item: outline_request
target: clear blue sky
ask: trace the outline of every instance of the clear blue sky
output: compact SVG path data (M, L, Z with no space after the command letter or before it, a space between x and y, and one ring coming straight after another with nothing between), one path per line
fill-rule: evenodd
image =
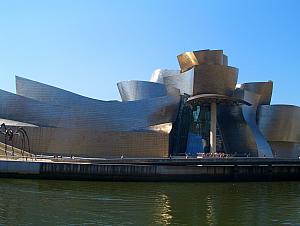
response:
M15 92L14 74L56 86L91 97L102 99L119 99L116 83L123 80L149 80L152 71L157 68L178 69L176 55L185 51L203 49L223 49L228 56L230 65L240 68L239 82L274 80L274 88L273 103L284 103L300 105L300 1L284 0L280 1L272 0L238 0L234 1L212 0L203 1L173 0L115 1L69 0L29 1L1 0L0 5L0 88Z

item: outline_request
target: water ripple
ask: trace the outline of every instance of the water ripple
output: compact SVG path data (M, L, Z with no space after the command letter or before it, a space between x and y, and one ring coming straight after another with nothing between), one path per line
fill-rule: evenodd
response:
M240 183L124 183L57 181L0 179L0 224L11 225L300 225L300 182Z

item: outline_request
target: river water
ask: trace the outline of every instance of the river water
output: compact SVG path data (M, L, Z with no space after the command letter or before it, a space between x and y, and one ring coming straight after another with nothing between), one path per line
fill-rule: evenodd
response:
M121 182L95 182L73 181L38 180L0 179L0 225L7 225L300 225L300 182L232 183L145 183Z

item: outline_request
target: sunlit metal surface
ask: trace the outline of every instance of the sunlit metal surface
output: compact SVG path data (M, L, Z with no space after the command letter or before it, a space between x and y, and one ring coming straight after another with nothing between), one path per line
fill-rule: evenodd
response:
M218 122L226 149L231 154L247 155L254 156L258 156L256 141L251 129L243 116L242 107L238 105L234 106L218 105Z
M94 104L101 106L106 103L111 104L118 104L120 101L104 101L90 98L59 88L42 83L28 79L22 77L16 76L16 94L22 96L35 100L53 105L60 105L64 107L79 108L86 107L90 107L92 108Z
M146 129L146 130L160 132L167 133L169 134L171 132L173 125L172 123L165 123L163 124L151 126L147 128Z
M170 87L174 87L180 90L180 92L183 96L184 94L193 95L194 74L194 69L192 69L190 70L185 72L178 75L174 75L165 77L163 79L164 83L168 88Z
M269 105L271 102L272 95L273 89L273 82L271 81L267 81L269 82L258 82L244 83L240 85L240 88L256 94L260 95L260 99L258 103L256 104L261 105Z
M173 87L167 87L163 84L151 82L141 81L124 81L117 84L120 95L122 99L122 101L133 101L152 98L159 97L161 97L169 95L173 95L177 96L180 95L180 91L177 89Z
M178 61L181 69L181 73L189 70L193 67L197 65L204 64L210 64L227 65L228 61L228 57L223 54L223 50L199 50L201 51L186 52L177 56Z
M67 91L43 84L26 79L17 78L17 95L4 91L0 91L0 117L42 126L72 128L87 128L94 127L102 131L125 131L141 129L154 125L166 123L175 121L177 115L177 111L180 100L180 96L167 96L143 100L126 102L112 101L101 101L81 96Z
M261 99L261 95L255 94L257 93L250 92L246 90L240 90L240 93L242 93L243 99L249 102L253 105L251 106L244 105L240 107L242 107L242 111L244 118L251 130L256 142L259 157L273 157L272 149L271 148L269 144L259 129L256 120L257 112L257 108L259 104Z
M233 67L226 66L220 65L212 65L202 64L204 65L194 66L194 78L193 95L204 94L218 94L223 95L232 96L237 83L238 73L238 69Z
M275 157L288 158L298 158L300 155L300 108L296 106L288 105L263 105L259 107L258 116L258 122L259 128L268 141L272 149L273 153Z
M23 122L10 120L8 119L2 119L1 117L0 121L0 125L4 123L7 126L11 126L26 127L24 126L29 127L38 127L35 125Z
M259 107L258 116L258 122L259 128L268 141L275 141L296 142L300 142L300 107L289 105L263 105Z
M91 149L89 156L110 155L108 151L110 147L115 147L114 154L120 155L119 148L134 156L151 156L151 147L153 156L166 156L169 142L171 146L180 143L169 140L169 135L176 131L183 130L182 135L189 130L190 111L183 111L184 107L189 108L185 101L181 102L180 94L186 94L184 100L193 105L201 105L213 102L218 104L217 126L226 151L231 154L246 155L264 157L280 157L297 158L300 153L300 107L285 105L275 105L269 106L272 97L273 81L245 83L237 86L238 69L228 66L228 57L224 55L222 50L200 50L202 51L187 52L177 56L181 70L168 70L158 69L153 72L150 82L142 81L127 81L118 83L118 88L123 102L117 101L102 101L82 96L68 91L16 76L16 85L17 95L0 90L0 121L12 126L24 126L30 130L37 149L43 149L47 154L54 150L65 149L66 153L73 154L71 147L78 145L78 153L83 154L87 149ZM83 134L91 132L96 133L92 136L94 141L87 139L86 142L76 143ZM138 146L148 151L139 155ZM135 136L141 136L140 142L135 142ZM113 146L113 140L114 136L119 141ZM182 110L178 117L178 109L181 103ZM105 151L101 155L95 148ZM88 142L94 142L94 146L90 147ZM62 143L59 147L59 140L63 138ZM176 139L184 140L179 135ZM175 149L185 146L180 144ZM181 120L187 124L177 122ZM176 128L177 123L181 127ZM63 131L68 131L65 135Z
M191 69L193 66L198 65L199 65L199 63L194 53L195 52L186 52L182 54L177 56L177 57L181 70L182 73Z
M99 131L96 127L90 128L67 128L23 127L26 131L30 140L30 152L36 154L57 155L70 156L93 157L120 158L122 155L124 158L133 157L168 157L169 141L169 134L160 132L150 131ZM13 141L15 146L21 148L22 144L20 138ZM4 136L0 136L0 141L4 142ZM15 129L17 127L9 127Z
M194 54L199 64L213 64L224 65L224 61L226 64L227 59L224 60L224 57L223 50L201 50L197 51L193 51Z
M164 83L164 77L172 76L177 75L181 74L180 73L180 71L178 70L161 69L156 69L152 74L150 81L150 82L163 83Z
M224 54L223 55L223 65L228 66L228 56Z

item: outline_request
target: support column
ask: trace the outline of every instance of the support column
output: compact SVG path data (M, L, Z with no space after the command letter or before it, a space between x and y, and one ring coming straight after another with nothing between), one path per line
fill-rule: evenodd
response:
M217 106L216 102L212 102L210 106L211 107L210 120L210 152L212 153L216 153L216 133L217 115Z

